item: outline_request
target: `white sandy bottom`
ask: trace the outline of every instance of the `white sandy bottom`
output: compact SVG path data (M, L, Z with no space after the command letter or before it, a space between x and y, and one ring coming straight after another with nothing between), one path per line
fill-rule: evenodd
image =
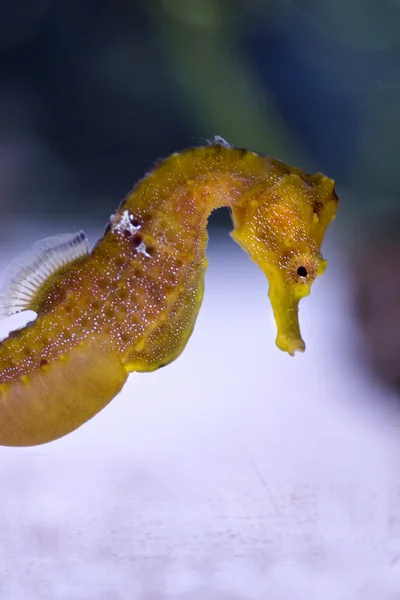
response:
M31 449L0 448L0 600L187 600L397 600L400 596L400 416L386 402L384 393L373 386L351 362L356 347L339 259L332 259L326 275L315 284L312 296L301 304L301 321L308 352L291 360L274 346L275 331L263 276L234 245L221 247L212 245L205 299L193 337L183 355L175 363L155 373L132 375L122 393L98 416L76 432L55 443ZM3 325L2 332L22 321L19 316Z

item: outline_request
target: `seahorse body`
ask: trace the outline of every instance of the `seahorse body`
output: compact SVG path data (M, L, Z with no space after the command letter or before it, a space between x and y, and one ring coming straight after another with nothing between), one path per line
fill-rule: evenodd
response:
M41 444L58 438L74 430L101 410L121 390L130 372L154 370L175 360L184 348L192 332L202 299L206 265L207 223L210 213L222 205L230 208L234 226L233 237L266 274L270 285L269 294L278 328L277 345L291 354L304 348L298 324L298 302L308 294L313 280L325 270L326 262L321 258L320 249L328 223L334 218L338 205L333 181L321 174L308 175L275 159L222 143L189 149L163 160L136 185L111 218L104 235L91 251L56 269L37 288L23 307L34 310L39 316L25 327L12 333L0 345L0 444L14 446Z

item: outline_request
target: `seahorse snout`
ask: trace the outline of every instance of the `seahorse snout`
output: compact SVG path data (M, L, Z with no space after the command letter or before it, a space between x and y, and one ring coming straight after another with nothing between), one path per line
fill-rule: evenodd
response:
M270 285L269 295L277 327L276 345L282 350L294 356L295 352L304 352L306 347L301 335L298 315L299 299L293 296L288 289L281 288L277 288L273 285Z

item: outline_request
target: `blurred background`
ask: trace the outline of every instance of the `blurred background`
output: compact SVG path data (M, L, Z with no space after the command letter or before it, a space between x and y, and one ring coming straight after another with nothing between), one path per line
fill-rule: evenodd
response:
M49 0L0 1L0 262L3 266L42 237L85 228L92 243L102 234L106 220L132 186L157 159L184 148L204 143L218 134L233 144L268 154L309 171L321 171L335 179L342 206L323 247L330 268L301 307L302 327L308 347L305 355L292 361L273 346L275 332L264 280L228 238L229 216L224 210L212 215L206 297L196 330L182 358L156 374L133 376L118 399L85 427L65 439L40 449L0 450L0 483L3 500L0 512L0 599L144 599L270 600L335 599L392 600L400 596L400 416L400 186L398 156L400 133L400 1L394 0L72 0L66 3ZM21 315L2 324L2 335L28 318Z

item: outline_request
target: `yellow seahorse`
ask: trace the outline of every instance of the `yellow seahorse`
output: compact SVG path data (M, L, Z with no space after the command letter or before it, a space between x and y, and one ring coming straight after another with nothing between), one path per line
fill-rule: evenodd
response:
M201 303L206 265L207 221L211 212L222 205L230 208L234 226L233 237L259 266L269 280L269 295L277 325L277 346L290 354L305 349L298 323L298 302L309 293L311 284L325 270L326 262L321 256L320 249L328 224L334 217L339 203L333 181L321 174L308 175L277 160L244 149L232 147L218 137L210 146L193 148L174 154L161 162L136 185L111 218L104 235L90 252L84 232L41 240L16 267L13 262L4 276L5 283L0 305L3 318L21 310L34 310L38 317L22 329L12 332L0 345L0 445L25 446L46 443L69 433L91 418L115 397L132 371L151 371L169 363L179 356L191 335Z

